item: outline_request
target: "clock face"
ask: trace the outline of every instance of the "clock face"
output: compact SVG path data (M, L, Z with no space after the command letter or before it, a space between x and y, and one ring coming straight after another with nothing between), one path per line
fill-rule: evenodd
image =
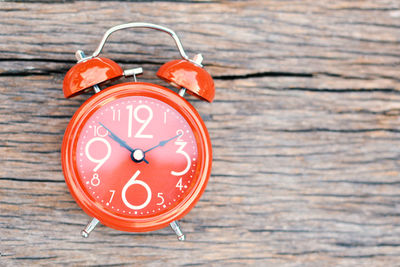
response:
M198 158L198 150L195 135L189 124L179 112L166 103L151 97L134 95L117 98L104 104L88 117L80 131L75 150L75 158L79 182L86 193L95 203L111 213L126 217L141 218L156 216L174 208L189 194L196 181L199 169Z

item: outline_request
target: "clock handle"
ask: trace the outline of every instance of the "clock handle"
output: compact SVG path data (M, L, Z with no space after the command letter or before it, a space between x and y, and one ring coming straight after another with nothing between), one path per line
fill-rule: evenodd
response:
M197 65L202 66L201 63L196 62L195 60L189 59L184 50L181 42L176 33L170 29L159 25L148 23L139 22L137 23L130 23L118 25L111 28L107 30L102 39L100 43L90 58L96 57L99 55L103 48L109 36L113 33L117 31L129 28L147 28L157 30L164 32L168 34L173 38L182 58L191 62Z
M129 28L148 28L164 32L168 34L173 38L182 58L181 60L175 60L168 62L161 66L157 73L157 76L180 90L179 95L183 96L187 90L191 94L209 102L213 101L215 94L215 88L213 80L211 76L203 67L201 54L196 55L193 59L189 59L184 50L181 42L175 32L168 28L159 25L148 23L139 22L137 23L128 23L115 26L107 30L98 46L92 55L87 57L79 50L76 55L79 63L70 70L64 80L63 90L66 97L70 97L80 93L93 86L96 92L101 89L96 85L108 80L122 76L134 76L136 82L136 75L142 72L141 68L124 71L117 64L108 59L103 59L98 57L110 35L117 31ZM89 77L86 77L87 81L82 82L81 72L90 73ZM112 70L105 72L104 68ZM98 68L99 63L102 67Z

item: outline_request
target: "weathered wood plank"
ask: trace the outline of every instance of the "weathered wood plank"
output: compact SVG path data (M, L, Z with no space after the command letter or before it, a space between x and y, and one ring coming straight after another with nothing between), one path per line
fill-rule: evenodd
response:
M189 236L189 245L178 244L167 228L152 234L126 234L102 227L87 241L82 241L77 234L87 218L73 201L64 183L59 164L59 152L62 132L72 114L84 97L77 100L66 100L59 97L60 92L51 83L61 82L61 77L25 77L14 81L14 87L21 88L20 93L47 83L49 87L42 91L43 95L33 94L29 96L33 112L27 122L31 130L19 132L22 127L8 118L7 132L13 132L2 142L1 155L7 155L1 170L2 188L2 213L7 239L2 242L11 259L32 260L32 255L41 255L37 262L68 263L87 264L96 262L95 258L84 256L88 253L94 253L101 263L132 263L139 259L128 258L129 253L145 256L143 263L161 264L168 263L232 263L290 263L294 257L297 261L318 263L322 261L340 263L341 259L366 257L379 263L383 258L395 260L399 254L396 235L399 231L397 220L398 212L398 173L396 144L399 140L399 134L396 130L397 116L390 113L399 109L398 93L377 92L362 94L357 92L343 93L309 92L268 89L253 84L274 83L272 78L220 82L217 102L212 105L195 102L205 119L213 139L215 157L212 180L198 207L185 218L183 224ZM41 242L27 251L22 250L13 236L19 236L21 245L27 242ZM2 96L15 95L15 89L2 89ZM191 253L181 259L170 255L171 249L180 254ZM377 128L377 121L385 122L384 127ZM105 259L111 251L116 257ZM286 79L280 79L279 84L284 85ZM8 102L19 107L18 101ZM235 257L238 253L246 257ZM105 238L108 244L101 244ZM254 109L255 100L259 105ZM324 100L328 93L329 101Z
M32 5L3 3L5 10L12 8L12 12L2 11L0 35L7 37L0 39L1 59L11 60L11 65L3 69L3 73L23 70L32 72L48 64L26 64L26 61L16 65L12 60L34 59L52 61L53 69L59 70L60 64L53 63L53 60L74 61L72 51L81 48L88 52L93 51L97 45L102 34L109 26L128 21L148 21L150 16L155 22L169 26L179 33L189 54L200 52L206 55L206 61L215 76L258 74L266 74L276 72L338 76L344 79L361 80L369 79L368 88L398 88L399 69L393 67L399 64L398 58L400 53L398 42L400 35L398 19L399 15L396 1L365 2L337 1L317 5L312 1L293 2L269 1L247 1L243 2L173 4L166 2L140 3L86 2L46 5ZM178 55L175 51L171 40L161 33L152 33L145 30L118 33L111 38L112 44L108 45L105 51L110 57L123 62L148 60L160 63ZM16 52L15 45L20 48Z
M150 2L104 2L95 1L52 4L0 3L0 159L0 263L5 266L26 265L133 265L137 266L194 265L271 265L298 266L350 265L371 266L396 265L400 259L399 188L400 107L399 24L400 11L397 1L336 1L332 3L265 1L188 3ZM70 117L89 95L68 99L63 98L61 86L64 73L74 64L73 52L79 48L92 52L105 29L112 25L129 21L149 21L149 16L157 23L167 25L178 32L190 54L201 51L205 56L206 67L216 77L217 95L212 105L189 98L204 119L213 141L214 155L213 173L208 188L196 208L181 221L189 241L179 244L169 229L141 234L120 232L101 226L85 241L78 234L88 218L73 201L64 182L60 162L61 139ZM178 56L168 37L143 31L133 32L115 35L105 54L126 66L144 66L145 72L142 81L154 81L154 71L165 61Z

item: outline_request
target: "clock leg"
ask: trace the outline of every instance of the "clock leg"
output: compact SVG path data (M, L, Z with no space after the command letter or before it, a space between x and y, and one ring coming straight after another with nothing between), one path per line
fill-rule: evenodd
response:
M183 241L185 240L185 236L182 232L178 223L178 221L174 221L170 223L171 228L173 229L176 234L179 241Z
M92 219L81 232L82 237L86 238L90 236L88 235L92 232L99 222L100 221L95 218L92 218Z

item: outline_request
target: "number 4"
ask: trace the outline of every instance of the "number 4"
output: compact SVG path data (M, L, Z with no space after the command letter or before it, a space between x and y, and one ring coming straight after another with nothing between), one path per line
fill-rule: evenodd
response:
M180 179L176 185L176 188L179 188L179 190L182 190L183 185L182 184L182 178L180 178Z

